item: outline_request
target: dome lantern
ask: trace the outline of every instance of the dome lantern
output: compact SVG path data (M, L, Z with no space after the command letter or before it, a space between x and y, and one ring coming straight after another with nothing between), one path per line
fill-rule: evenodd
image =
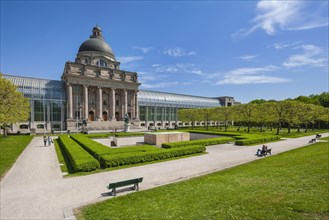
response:
M80 47L78 53L78 57L80 53L81 54L91 54L94 52L98 52L96 53L102 54L107 57L109 57L115 61L115 57L111 47L110 46L104 39L100 28L97 24L92 30L92 34L89 39L83 42Z

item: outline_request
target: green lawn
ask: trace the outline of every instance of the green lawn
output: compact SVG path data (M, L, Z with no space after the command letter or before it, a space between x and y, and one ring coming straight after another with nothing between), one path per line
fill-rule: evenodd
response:
M32 140L33 136L27 136L23 135L21 136L14 136L0 137L0 179L1 179L5 176L6 172L10 169L15 162L16 160L22 152L30 142Z
M329 198L329 174L328 170L329 152L328 143L318 143L278 155L270 157L216 173L148 190L133 193L88 206L75 211L79 219L182 219L329 219L329 208L328 204Z

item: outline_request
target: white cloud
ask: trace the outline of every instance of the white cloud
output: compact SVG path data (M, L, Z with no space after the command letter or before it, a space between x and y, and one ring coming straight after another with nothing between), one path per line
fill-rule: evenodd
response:
M161 83L156 83L150 84L144 83L140 86L143 88L147 89L160 88L164 88L171 87L178 84L178 82L159 82Z
M299 41L294 41L296 42L288 43L275 43L272 45L268 46L268 48L271 48L272 47L278 50L291 47L294 47L301 44L303 42Z
M289 31L294 30L305 30L327 26L329 25L327 12L328 8L328 2L306 1L276 1L262 0L257 3L257 13L256 17L251 20L253 27L245 28L241 29L232 35L233 38L235 38L248 35L255 31L259 29L263 29L268 35L273 35L279 30Z
M178 63L180 64L166 65L159 65L161 64L152 65L152 66L156 72L160 72L160 73L164 72L173 73L190 73L198 75L204 75L203 71L198 68L195 64L185 63Z
M154 49L153 47L140 47L137 46L133 47L133 49L142 51L145 55L147 53Z
M136 61L142 60L144 58L141 56L128 56L126 57L117 57L117 59L120 63L121 61L121 64L125 64Z
M163 53L163 54L175 57L189 56L196 55L196 52L192 51L187 52L187 51L179 47L174 47L176 48L169 48L164 50Z
M139 82L144 83L146 83L150 81L159 81L167 77L166 75L162 75L161 73L161 75L152 73L144 72L140 72L138 73L139 75Z
M328 60L325 51L321 48L314 45L302 45L297 47L294 49L299 49L303 50L302 53L291 55L282 65L285 67L292 68L308 66L315 67L322 67L327 66Z
M257 57L257 55L243 55L245 56L240 56L239 59L246 61L250 61Z
M268 72L272 72L277 70L281 68L272 65L268 65L270 66L251 68L238 68L230 71L223 74L217 74L217 76L219 76L223 75L223 79L220 80L216 82L217 85L232 84L230 85L252 84L274 83L281 83L289 81L288 79L265 75L264 73Z

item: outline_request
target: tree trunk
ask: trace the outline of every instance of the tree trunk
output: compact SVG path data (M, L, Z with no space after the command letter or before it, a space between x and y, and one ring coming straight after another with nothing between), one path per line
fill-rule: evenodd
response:
M225 133L227 130L227 121L224 122L225 124L224 123Z
M288 132L289 134L291 130L291 126L289 122L288 124Z
M5 124L3 127L3 136L6 137L7 137L7 132Z
M247 132L250 133L250 122L248 122L248 128Z
M279 122L277 127L277 131L276 135L279 135L280 127L281 127L281 123Z

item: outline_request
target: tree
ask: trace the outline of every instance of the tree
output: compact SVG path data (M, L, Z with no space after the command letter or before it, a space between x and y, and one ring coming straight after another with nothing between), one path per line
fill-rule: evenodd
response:
M0 73L0 126L2 127L4 136L7 136L6 129L10 124L16 123L20 121L24 121L28 120L30 111L29 99L24 97L22 93L17 91L16 85L11 84L13 83L6 79Z
M236 105L235 107L235 111L236 109L237 113L241 114L243 121L247 123L248 131L247 130L248 134L250 132L250 128L254 113L256 108L256 104L242 104L240 105Z
M279 132L283 123L285 122L289 122L289 117L291 117L292 101L280 101L276 102L267 102L268 108L271 112L272 119L277 125L277 133L275 134L279 135Z
M192 124L192 129L194 129L195 123L199 118L199 115L198 110L200 109L180 109L178 112L179 120L189 122L193 123Z

